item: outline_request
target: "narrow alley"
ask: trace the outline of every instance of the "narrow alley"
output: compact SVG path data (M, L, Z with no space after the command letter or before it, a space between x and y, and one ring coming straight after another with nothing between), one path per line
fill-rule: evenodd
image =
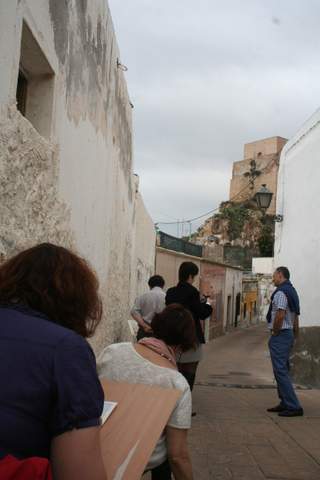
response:
M194 479L199 480L227 480L231 479L244 480L274 479L293 480L320 480L320 414L319 409L320 391L299 388L298 393L305 410L305 416L301 418L282 419L275 414L266 413L266 409L277 404L277 398L267 348L268 333L265 324L237 331L216 339L206 346L206 354L200 368L195 389L193 394L195 415L190 435L190 441L194 470Z
M320 214L320 120L319 1L238 1L54 0L0 0L0 480L263 480L320 480ZM268 346L270 335L265 321L272 330L272 360L282 396L281 415L266 411L279 403ZM293 391L287 370L293 335L296 339L291 374L301 405Z

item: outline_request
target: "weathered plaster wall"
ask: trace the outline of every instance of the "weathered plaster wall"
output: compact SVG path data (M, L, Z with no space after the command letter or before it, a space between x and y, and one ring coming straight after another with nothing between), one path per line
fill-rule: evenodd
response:
M237 295L242 293L242 282L243 274L242 270L234 269L227 267L226 270L226 275L224 297L224 305L227 306L228 296L232 297L231 298L231 310L229 320L228 315L227 308L225 308L223 326L224 330L229 329L239 324L240 318L240 311L239 311L236 320L236 301Z
M224 266L213 263L204 259L201 263L200 270L200 288L202 293L209 296L212 303L213 311L209 323L209 329L208 326L208 321L206 321L206 326L208 331L208 339L213 339L223 334L223 330L224 314L226 307L224 303L224 297L226 274L226 269Z
M320 337L320 329L317 325L313 327L303 327L300 329L299 338L295 345L291 358L292 368L292 373L297 383L303 384L320 388L320 357L319 353Z
M179 281L178 276L178 272L180 265L184 262L191 262L195 263L198 267L200 273L200 259L197 257L195 257L174 251L164 249L160 247L156 247L156 267L155 272L160 275L164 278L166 283L165 288L166 289L176 285ZM194 286L199 289L200 281L200 276L198 275L195 280Z
M75 240L70 227L70 210L67 206L59 197L57 188L59 169L57 150L54 146L40 136L28 121L17 111L15 107L11 107L0 119L0 220L0 257L4 258L26 247L31 246L36 242L49 241L73 248L75 247Z
M319 214L320 208L319 186L320 170L320 110L318 110L286 145L281 156L278 184L277 213L284 215L283 222L277 225L276 230L275 255L275 265L287 265L291 272L292 280L298 291L301 299L301 314L300 323L303 328L293 356L294 371L299 381L320 386L320 318L319 314L320 294L319 286L320 282L320 218Z
M131 304L134 300L134 296L142 294L148 291L148 279L154 274L155 266L155 255L156 233L153 221L147 211L141 195L137 190L135 198L134 221L134 250L132 270L133 281L137 287L132 291Z
M136 270L132 271L136 256L135 239L139 235L141 208L135 217L136 198L132 176L132 141L131 108L123 72L116 66L119 54L107 0L71 0L67 2L50 0L13 0L9 2L1 2L0 31L0 65L1 135L0 139L1 199L0 247L5 256L31 243L48 240L73 247L89 260L99 275L104 306L104 319L92 343L98 352L105 344L125 337L131 301L137 287ZM51 127L46 140L38 134L31 124L16 110L15 97L19 65L21 36L23 21L27 24L53 72L53 108L51 114ZM145 242L144 268L152 271L154 244ZM150 222L142 220L142 229L150 239L154 233ZM38 100L41 111L41 95Z

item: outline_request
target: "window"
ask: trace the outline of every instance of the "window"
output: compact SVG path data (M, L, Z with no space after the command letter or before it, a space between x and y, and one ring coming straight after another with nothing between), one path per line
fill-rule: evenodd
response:
M54 79L54 72L33 34L26 23L27 22L23 22L21 44L20 62L16 93L17 107L22 114L27 118L42 136L49 138L51 134L51 130L53 107Z
M28 84L27 80L25 76L21 70L19 70L17 89L16 100L17 98L17 107L20 112L25 116L26 108L26 101Z
M230 327L231 325L231 296L228 296L227 299L227 327Z

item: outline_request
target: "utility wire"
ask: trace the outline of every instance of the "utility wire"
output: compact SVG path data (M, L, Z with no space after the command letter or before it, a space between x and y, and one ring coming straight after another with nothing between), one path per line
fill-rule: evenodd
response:
M183 220L184 223L189 223L200 219L214 213L214 212L219 211L220 207L220 206L217 207L203 214L193 218L185 220ZM231 202L235 200L242 193L252 184L252 180L242 189L233 197L229 200L227 201ZM155 225L161 224L162 225L175 225L179 223L182 223L182 221L176 221L178 222L155 222ZM273 158L261 171L260 173L262 173L266 170L267 170L270 165L274 162ZM257 174L254 179L258 178Z
M203 214L193 218L186 220L183 221L185 223L193 222L217 211L220 209L220 206L217 207ZM229 200L229 202L233 201L245 190L249 187L251 183L249 183L233 197ZM173 225L178 223L182 223L182 221L177 222L156 222L156 224L167 225Z

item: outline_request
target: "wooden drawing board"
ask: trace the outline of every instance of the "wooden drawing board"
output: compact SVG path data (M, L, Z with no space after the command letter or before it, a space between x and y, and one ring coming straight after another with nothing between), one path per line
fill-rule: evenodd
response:
M108 480L140 480L150 457L159 438L181 394L179 390L136 384L110 382L104 377L101 381L105 394L106 400L118 402L117 406L101 429L101 447Z

